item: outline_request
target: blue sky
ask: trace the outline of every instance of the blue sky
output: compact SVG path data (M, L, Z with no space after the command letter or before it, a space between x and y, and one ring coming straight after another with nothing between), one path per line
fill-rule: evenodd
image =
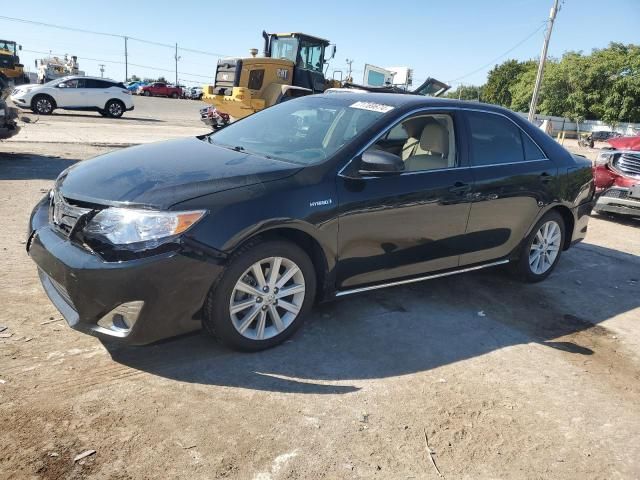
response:
M31 0L18 9L5 9L4 15L79 28L119 34L232 56L247 56L249 48L262 48L261 30L274 32L301 31L329 39L337 45L337 53L329 68L346 71L345 58L354 59L354 80L361 81L364 62L382 66L408 66L414 69L415 84L428 76L455 83L482 84L492 66L508 58L526 59L538 57L542 44L543 28L504 57L496 59L535 31L547 19L552 0L459 0L455 2L439 1L322 1L316 11L310 9L314 2L289 1L263 2L251 0L233 3L204 1L154 2L139 0L98 2L69 0ZM640 43L640 0L619 0L609 3L598 0L565 0L554 27L549 53L557 58L569 50L588 51L606 46L609 42ZM86 74L99 75L99 63L106 63L105 76L123 80L124 66L115 62L123 62L123 39L58 30L0 19L0 37L14 40L23 45L22 62L29 67L43 55L32 51L76 54ZM129 63L154 66L157 70L133 66L129 66L129 74L153 77L164 75L170 80L174 79L174 53L171 49L135 42L129 41ZM205 83L215 70L216 57L180 51L179 78L184 83ZM234 23L235 12L243 12Z

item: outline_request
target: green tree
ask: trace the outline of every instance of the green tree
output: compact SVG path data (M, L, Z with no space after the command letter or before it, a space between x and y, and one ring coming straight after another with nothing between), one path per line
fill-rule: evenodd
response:
M138 82L142 79L136 75L131 75L129 79L126 81L133 82Z
M510 89L512 85L516 83L520 75L527 70L529 62L520 62L516 60L508 60L494 67L488 74L487 81L484 87L484 93L483 97L485 102L496 104L510 108L512 101L512 97Z
M483 86L465 85L460 85L455 90L451 90L445 94L445 97L448 98L464 100L481 101L483 100Z

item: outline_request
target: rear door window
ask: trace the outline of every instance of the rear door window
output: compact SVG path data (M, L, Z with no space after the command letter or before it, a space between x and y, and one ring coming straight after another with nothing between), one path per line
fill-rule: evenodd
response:
M500 115L481 112L467 112L471 138L470 137L471 159L474 166L481 166L521 162L525 160L525 152L520 128L508 119Z

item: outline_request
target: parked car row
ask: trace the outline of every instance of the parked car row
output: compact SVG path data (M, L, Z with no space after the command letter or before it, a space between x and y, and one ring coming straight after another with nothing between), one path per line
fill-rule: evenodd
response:
M203 89L200 87L185 87L181 85L174 85L163 82L156 82L150 83L138 81L134 82L129 82L125 87L133 94L147 96L161 96L175 98L193 99L200 100L203 95Z

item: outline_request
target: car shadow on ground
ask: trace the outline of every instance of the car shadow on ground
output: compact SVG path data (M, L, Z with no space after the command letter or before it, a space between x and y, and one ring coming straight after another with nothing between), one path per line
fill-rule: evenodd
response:
M24 153L0 152L0 180L29 180L34 179L55 180L62 171L80 160Z
M252 354L229 351L201 332L145 347L131 347L105 344L113 359L125 365L156 375L185 382L289 393L337 394L358 391L367 380L399 376L422 372L483 355L509 346L536 343L573 355L591 355L603 342L581 342L590 336L608 336L609 331L598 323L640 307L640 257L590 245L565 252L557 269L547 281L536 284L523 284L513 279L502 269L493 269L352 296L316 307L305 326L287 342L270 350Z
M157 123L165 123L165 121L160 119L145 117L131 117L128 112L125 112L122 117L118 118L103 117L97 112L74 113L66 112L59 112L55 111L49 115L40 115L33 113L22 111L20 116L26 116L31 119L31 123L34 123L38 121L43 121L48 118L64 118L68 117L73 118L86 118L99 119L112 122L125 122L129 121Z

